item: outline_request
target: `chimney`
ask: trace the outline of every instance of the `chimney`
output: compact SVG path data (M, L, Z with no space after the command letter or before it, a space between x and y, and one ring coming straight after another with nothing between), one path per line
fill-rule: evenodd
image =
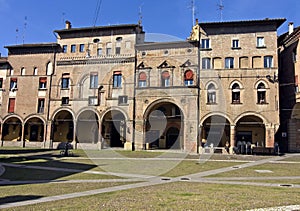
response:
M293 22L289 22L289 26L288 24L289 28L289 35L293 33L294 29L294 25Z
M65 20L65 25L66 23L65 28L67 29L71 29L72 27L71 22L67 20L66 22Z

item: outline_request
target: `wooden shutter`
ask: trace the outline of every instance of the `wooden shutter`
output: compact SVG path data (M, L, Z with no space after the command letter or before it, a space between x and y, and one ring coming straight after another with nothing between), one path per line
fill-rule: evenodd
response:
M13 113L15 108L15 98L10 98L9 101L8 109L8 113Z

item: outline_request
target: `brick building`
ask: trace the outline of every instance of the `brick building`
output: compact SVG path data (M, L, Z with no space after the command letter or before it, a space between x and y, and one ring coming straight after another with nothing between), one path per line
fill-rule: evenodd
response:
M293 23L289 23L289 31L279 37L278 41L280 49L279 51L280 63L279 69L280 97L281 95L280 104L280 117L281 125L280 129L282 142L281 143L282 148L286 151L295 152L300 152L300 115L299 111L300 107L300 100L299 79L300 74L299 55L299 48L300 28L298 27L294 29Z
M263 20L206 23L197 23L188 39L184 41L170 42L144 42L145 33L140 25L125 25L79 28L72 28L71 23L67 21L65 29L55 31L57 43L15 45L6 47L9 53L7 60L0 66L3 84L1 112L1 129L2 145L9 145L55 147L62 142L73 142L78 147L99 148L114 147L129 149L172 149L196 152L201 152L204 145L222 149L226 146L230 146L231 152L235 146L241 150L247 145L266 147L273 147L276 133L279 127L278 86L274 77L278 75L277 46L277 29L286 19L267 19Z

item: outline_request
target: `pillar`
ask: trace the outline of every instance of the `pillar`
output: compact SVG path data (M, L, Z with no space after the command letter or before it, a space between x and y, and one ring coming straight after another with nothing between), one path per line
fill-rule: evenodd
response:
M236 125L230 125L230 148L229 153L232 154L233 154L233 148L235 147L235 143L236 129Z

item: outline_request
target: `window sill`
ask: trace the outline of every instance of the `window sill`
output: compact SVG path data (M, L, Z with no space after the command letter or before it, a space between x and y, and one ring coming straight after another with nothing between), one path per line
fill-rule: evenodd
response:
M19 90L16 88L15 89L11 89L8 91L12 92L17 91Z
M207 103L207 105L217 105L217 103Z
M244 103L238 102L233 102L230 104L235 105L242 105Z
M47 91L47 88L40 88L37 90L42 91Z
M61 90L70 90L70 88L61 88Z
M270 104L265 102L263 103L255 103L258 105L266 105Z
M212 51L212 48L200 48L201 51Z
M233 47L230 49L235 50L240 50L242 48L240 47Z
M71 106L71 104L61 104L61 106Z
M255 48L260 49L264 49L268 47L264 46L258 46Z

